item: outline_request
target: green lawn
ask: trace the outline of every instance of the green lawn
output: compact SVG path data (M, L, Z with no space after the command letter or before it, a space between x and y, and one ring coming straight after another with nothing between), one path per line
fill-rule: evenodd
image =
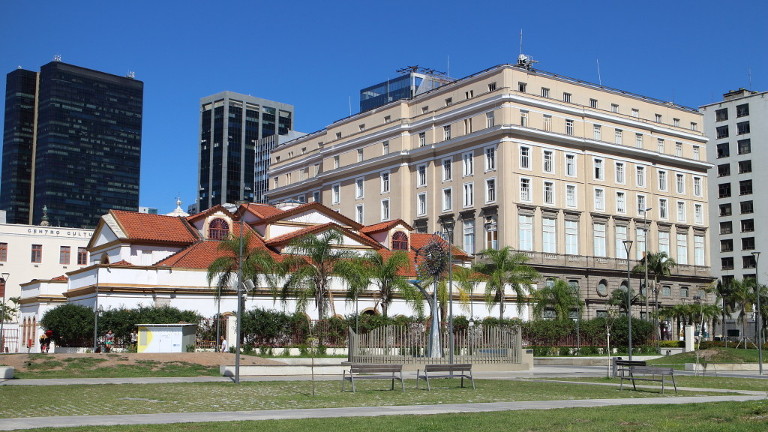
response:
M768 380L762 379L707 376L685 376L675 375L675 382L678 387L687 387L717 389L747 390L754 391L763 391L768 392ZM606 383L620 384L620 380L616 378L586 378L546 378L549 380L555 380L573 382ZM638 381L638 385L659 385L661 384ZM672 388L671 384L665 384L665 390ZM632 384L628 381L624 382L625 387Z
M719 347L706 350L701 350L700 353L708 354L712 353L713 355L700 356L699 363L706 363L710 364L721 363L727 363L725 364L735 363L739 364L744 363L758 363L758 351L755 349L745 349L725 348ZM685 363L696 363L696 356L695 352L688 352L670 356L666 356L648 361L648 365L674 367L677 369L682 369Z
M58 429L36 429L42 431L83 431L134 432L138 431L155 432L184 432L209 431L214 432L247 431L294 432L332 430L378 432L454 431L458 432L479 431L527 431L531 432L572 431L596 432L615 431L619 432L642 431L667 432L718 432L765 431L768 427L768 401L736 403L731 402L681 405L630 406L591 408L573 408L542 411L517 411L436 415L293 420L233 422L97 427Z
M98 366L107 360L103 358L83 357L70 357L60 360L44 354L34 354L29 356L26 371L15 371L15 377L20 379L41 378L114 378L137 377L157 377L214 376L220 376L219 366L206 366L185 362L161 362L149 360L138 361L134 364L125 364L117 366L103 367ZM119 357L119 354L107 354L107 356Z
M143 413L221 411L364 406L423 405L432 404L603 398L641 398L662 396L656 391L619 391L617 386L600 386L581 384L511 380L476 380L478 389L460 388L458 380L441 380L436 382L436 391L416 390L414 380L408 380L406 391L390 391L388 381L374 380L359 382L357 393L340 392L340 380L315 382L316 395L312 396L312 383L308 381L231 383L199 383L39 386L6 386L0 388L0 418L46 416L139 414ZM712 394L703 392L680 392L679 395ZM676 394L668 392L664 396L673 398Z

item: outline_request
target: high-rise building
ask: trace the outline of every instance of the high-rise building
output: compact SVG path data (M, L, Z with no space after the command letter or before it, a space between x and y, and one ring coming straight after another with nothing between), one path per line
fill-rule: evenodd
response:
M427 69L416 66L412 66L398 70L403 75L360 90L360 111L365 112L397 100L405 99L409 99L415 96L429 91L453 81L442 73L431 69Z
M323 129L277 147L272 152L270 200L319 201L364 225L402 218L421 233L450 232L453 243L473 255L487 248L510 247L526 254L545 280L560 277L578 288L588 318L607 313L612 292L627 287L627 265L634 267L646 252L665 252L678 262L671 276L643 291L649 302L637 300L632 313L649 317L656 307L667 307L703 296L711 280L707 247L708 242L706 137L702 133L702 115L695 109L530 68L527 64L496 66L415 96L336 121ZM628 284L637 293L644 276L634 274ZM624 243L632 245L628 255Z
M768 93L740 89L723 94L723 101L702 106L700 110L704 117L705 132L711 142L707 150L709 160L714 164L710 169L709 176L712 180L709 185L710 223L715 231L711 237L712 265L714 276L721 278L726 283L734 279L754 278L756 263L753 252L763 251L768 253L768 229L762 231L761 221L768 221L768 197L759 193L759 185L764 181L768 185L768 171L762 172L759 167L760 161L768 160Z
M143 83L130 77L121 77L56 61L43 65L39 73L18 68L7 75L0 209L6 210L8 223L39 224L42 220L45 206L50 224L67 227L94 227L101 216L111 209L134 210L138 209L142 123Z
M277 134L283 135L293 128L294 107L290 105L226 91L201 99L199 162L199 173L198 210L203 211L217 204L245 201L253 202L256 198L255 189L255 163L261 152L257 147L257 140Z

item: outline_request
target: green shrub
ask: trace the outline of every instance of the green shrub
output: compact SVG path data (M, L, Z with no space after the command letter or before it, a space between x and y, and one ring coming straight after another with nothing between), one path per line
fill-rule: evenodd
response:
M76 304L62 304L46 312L39 323L44 329L53 331L53 339L58 346L68 347L87 346L92 346L93 342L94 312L92 308Z

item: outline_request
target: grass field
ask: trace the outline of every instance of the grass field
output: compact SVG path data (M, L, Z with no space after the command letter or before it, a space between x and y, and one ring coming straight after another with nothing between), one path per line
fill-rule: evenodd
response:
M87 357L81 358L67 358L63 360L59 360L43 355L39 355L31 359L25 371L18 371L15 375L18 379L33 378L91 378L167 376L175 377L192 376L219 376L220 372L218 366L207 366L186 362L161 362L150 360L139 361L134 364L123 365L119 367L109 366L100 367L101 363L107 360Z
M699 363L716 364L727 364L758 363L758 351L754 349L740 349L719 347L699 351ZM677 369L682 369L685 363L695 363L697 359L695 352L689 352L663 357L648 361L648 365L673 367Z
M59 429L35 429L42 431L89 432L93 431L124 432L186 432L209 431L214 432L247 431L293 432L335 430L346 431L386 432L448 431L453 432L481 431L485 432L506 431L550 432L557 431L601 432L608 431L628 432L633 431L676 432L730 432L765 431L768 427L768 401L736 403L731 402L681 405L630 406L591 408L573 408L542 411L518 411L411 416L289 420L124 426L106 426Z
M707 376L687 376L675 375L675 381L678 387L687 387L717 389L745 390L752 391L763 391L768 393L768 380L762 379ZM551 380L557 380L573 382L608 383L619 385L621 380L615 378L551 378ZM632 384L625 380L624 386L630 385ZM664 388L669 389L673 387L668 384ZM645 383L639 382L639 384L647 384Z
M0 418L50 416L139 414L144 413L224 411L361 406L427 405L433 404L547 400L564 400L606 398L640 398L661 396L658 391L619 391L617 386L599 386L583 384L513 380L477 380L477 390L459 387L458 380L443 380L437 383L437 391L415 390L413 381L408 382L407 391L389 391L389 382L380 380L359 382L357 393L340 391L340 380L315 382L316 394L312 397L312 383L308 381L246 382L236 385L229 383L133 384L107 385L27 386L0 386ZM678 392L680 396L713 394L703 390L699 392ZM668 392L663 396L674 398L674 392Z

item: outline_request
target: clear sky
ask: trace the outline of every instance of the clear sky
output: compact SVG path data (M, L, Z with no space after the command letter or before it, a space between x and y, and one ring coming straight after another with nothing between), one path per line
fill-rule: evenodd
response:
M448 72L457 79L501 63L515 63L523 29L523 51L537 59L539 69L598 83L598 60L603 85L695 107L717 101L725 91L742 87L768 91L768 4L765 0L567 1L434 1L234 0L204 1L190 0L74 1L2 0L0 4L0 72L7 74L19 66L36 71L58 54L64 62L119 75L132 71L145 83L140 205L158 208L163 213L173 210L176 195L181 197L184 208L195 200L198 156L199 98L227 90L291 104L296 107L295 130L313 132L350 113L358 110L360 89L396 76L395 70L410 64Z

